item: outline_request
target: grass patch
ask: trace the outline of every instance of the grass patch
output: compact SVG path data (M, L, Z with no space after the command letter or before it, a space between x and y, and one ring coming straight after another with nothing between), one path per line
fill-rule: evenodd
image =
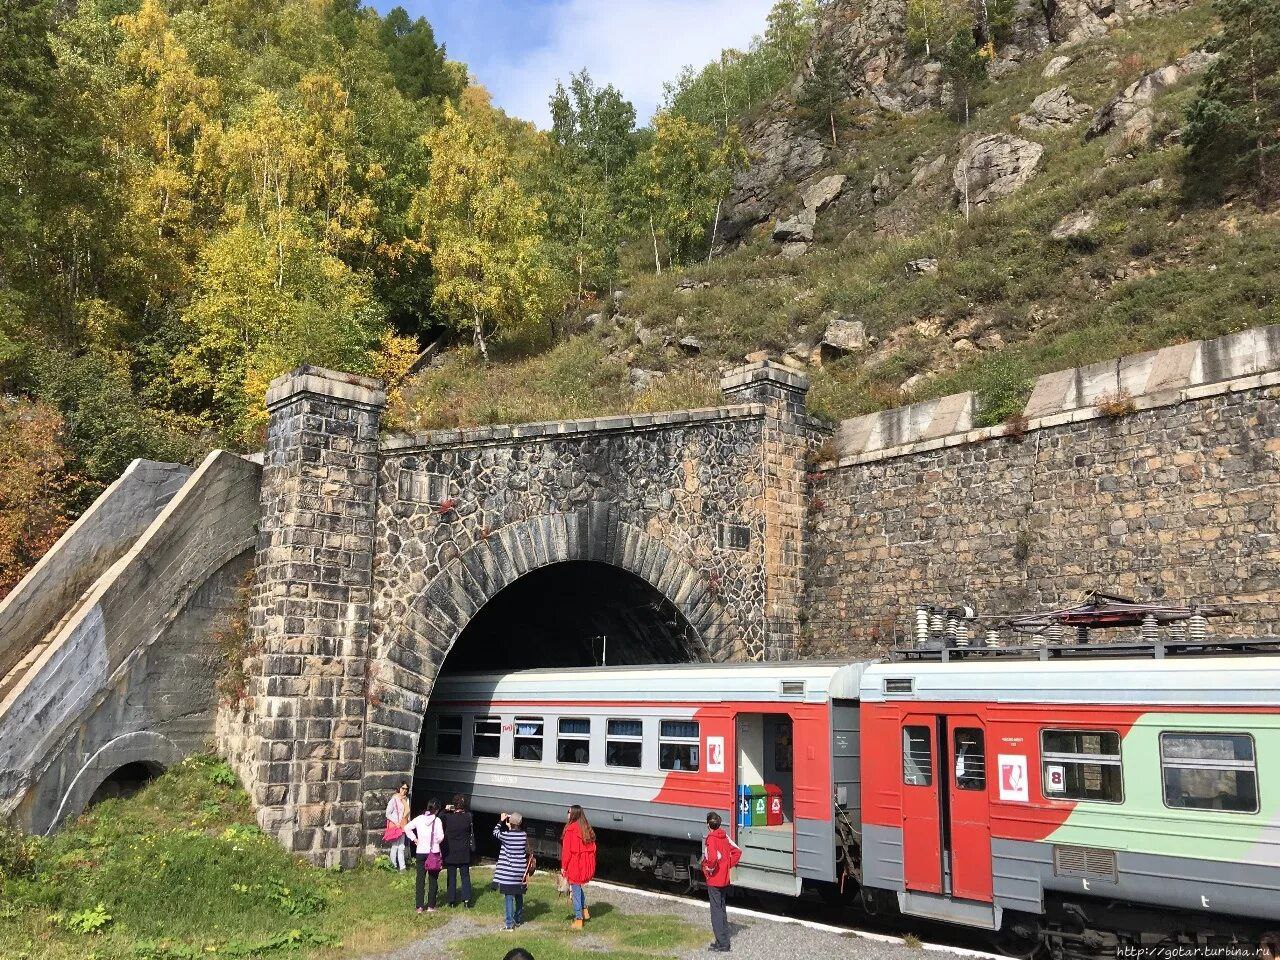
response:
M53 838L36 838L0 831L0 956L8 960L190 960L197 958L298 958L336 960L381 953L427 935L459 912L413 913L413 875L370 864L347 872L325 871L288 855L255 827L248 799L225 762L200 756L186 761L131 798L103 802ZM652 958L698 941L700 931L671 917L624 916L605 902L595 906L587 943L608 943L610 955ZM527 941L545 944L548 957L578 957L584 934L568 929L568 901L556 894L552 876L539 876L526 899ZM502 921L503 897L487 888L487 870L473 870L478 907L465 916L497 931ZM501 932L456 943L456 956L499 956L515 942Z

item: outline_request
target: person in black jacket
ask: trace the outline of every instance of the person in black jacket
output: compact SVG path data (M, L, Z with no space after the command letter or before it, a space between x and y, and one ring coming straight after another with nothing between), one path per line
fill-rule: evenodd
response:
M456 907L463 901L468 909L474 907L470 874L470 866L475 847L473 816L467 809L466 799L460 794L455 796L450 804L445 808L444 823L445 840L444 861L447 873L447 899L450 907ZM456 882L459 872L461 876L461 902L459 898Z

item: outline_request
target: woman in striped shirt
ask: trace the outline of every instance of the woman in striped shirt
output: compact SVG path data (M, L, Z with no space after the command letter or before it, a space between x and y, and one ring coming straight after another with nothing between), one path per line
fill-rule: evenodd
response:
M498 862L494 874L494 883L505 896L505 929L511 931L523 922L524 895L527 891L528 867L529 863L527 837L522 827L522 816L518 813L502 813L494 830L494 836L498 839L500 847Z

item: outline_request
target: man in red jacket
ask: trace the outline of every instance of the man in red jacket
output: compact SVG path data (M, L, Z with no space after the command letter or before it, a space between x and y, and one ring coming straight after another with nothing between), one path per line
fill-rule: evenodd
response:
M714 952L731 952L726 903L726 896L730 883L730 872L741 858L741 850L727 835L721 827L721 816L711 811L706 818L708 832L704 841L704 853L701 865L708 889L712 929L714 938L708 949Z

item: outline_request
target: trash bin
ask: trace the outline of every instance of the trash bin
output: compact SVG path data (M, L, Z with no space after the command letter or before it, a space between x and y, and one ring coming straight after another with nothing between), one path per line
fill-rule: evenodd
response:
M737 789L737 815L736 822L738 827L749 827L752 821L751 810L751 787L744 785L739 785Z
M767 826L767 798L764 785L752 785L750 789L751 793L751 826Z
M767 799L766 822L768 826L783 825L782 790L776 785L767 783L764 787Z

